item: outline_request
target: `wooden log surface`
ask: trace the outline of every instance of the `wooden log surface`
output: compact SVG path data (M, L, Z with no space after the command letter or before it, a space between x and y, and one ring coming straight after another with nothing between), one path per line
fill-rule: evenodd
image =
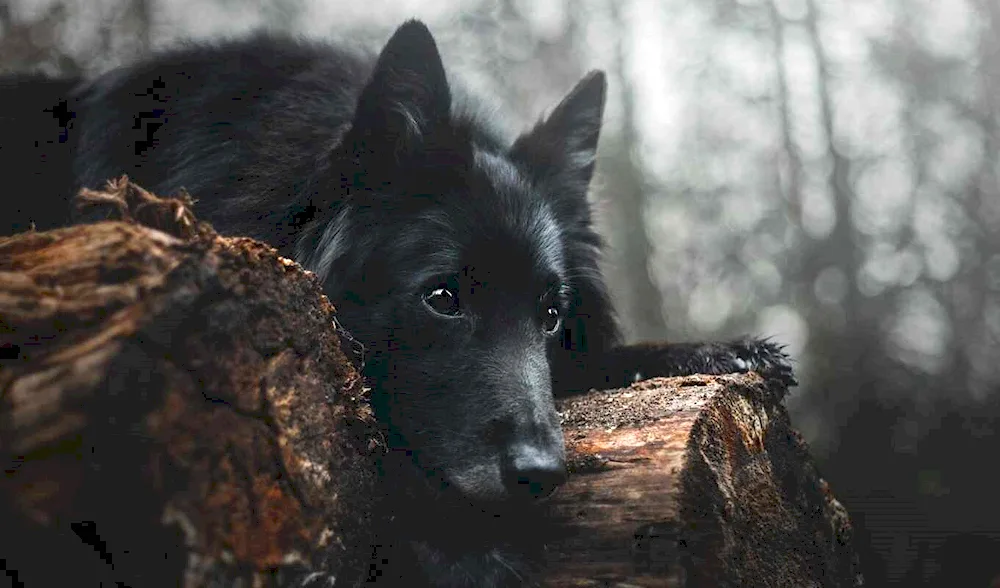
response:
M106 222L0 239L0 346L7 359L0 360L0 528L0 555L28 586L113 585L204 585L215 580L256 585L278 582L281 570L303 567L333 575L360 568L369 551L375 477L372 459L380 442L360 378L340 349L332 308L314 277L255 240L221 238L196 222L178 201L161 201L124 182L90 198L139 215L175 235L132 222Z
M287 570L323 573L348 587L365 574L379 490L373 463L385 446L373 421L362 380L341 350L332 309L314 276L254 240L220 237L194 219L188 199L160 200L124 181L104 192L82 194L81 204L105 206L127 222L108 222L0 239L0 354L0 460L5 470L0 482L0 558L30 586L65 585L65 576L132 585L282 585ZM754 374L648 380L622 390L596 392L560 401L572 476L550 501L558 535L548 547L547 586L860 586L848 517L820 477L780 401L785 391Z
M862 586L848 516L817 472L803 439L793 429L781 400L785 390L755 374L650 379L620 390L594 392L559 403L572 476L551 500L562 538L549 547L547 586L687 587L740 586Z

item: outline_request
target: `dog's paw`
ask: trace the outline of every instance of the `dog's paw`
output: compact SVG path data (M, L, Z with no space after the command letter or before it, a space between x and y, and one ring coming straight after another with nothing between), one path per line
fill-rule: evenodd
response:
M760 373L765 378L778 381L787 386L794 386L798 384L791 364L792 360L785 351L785 346L777 344L769 339L762 339L748 338L733 343L731 348L733 352L734 371L744 372L753 371Z

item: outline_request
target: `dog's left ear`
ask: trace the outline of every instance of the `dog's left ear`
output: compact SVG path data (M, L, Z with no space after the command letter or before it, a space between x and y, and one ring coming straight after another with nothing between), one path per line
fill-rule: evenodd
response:
M604 72L596 70L586 75L560 103L549 116L515 141L510 152L512 159L526 166L532 173L546 181L555 181L563 188L585 195L593 173L606 95L606 81Z
M363 156L368 153L381 160L394 154L399 160L419 147L427 136L448 119L451 105L451 95L441 57L434 39L427 27L421 21L409 20L398 28L381 51L367 84L360 94L351 131L345 140L352 142L356 154Z

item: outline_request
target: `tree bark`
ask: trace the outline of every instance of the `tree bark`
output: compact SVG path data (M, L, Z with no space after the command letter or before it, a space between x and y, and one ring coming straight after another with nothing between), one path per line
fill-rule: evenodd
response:
M89 200L175 234L132 223L106 222L0 239L0 411L0 460L6 474L0 478L0 545L9 570L16 570L27 586L95 585L89 579L136 586L200 586L216 580L230 585L242 577L246 586L277 583L285 570L302 568L337 576L360 567L368 554L376 475L372 460L381 445L359 376L340 349L332 308L314 277L255 240L221 238L195 222L183 200L159 200L124 182L107 193L89 193Z
M376 459L385 448L356 368L342 350L333 310L314 276L255 240L220 237L190 214L190 198L159 199L121 180L104 192L82 192L77 204L103 207L122 220L0 238L0 451L0 557L26 586L88 585L121 582L131 586L280 585L315 574L349 587L364 578L379 512ZM780 400L785 390L752 374L648 380L623 390L596 392L560 401L572 475L551 502L557 533L548 550L548 586L860 586L847 516L818 475Z
M746 586L861 586L862 581L847 514L820 477L801 437L793 430L781 400L784 390L754 374L651 379L622 390L591 393L560 404L571 470L570 480L553 498L554 515L560 522L561 539L550 547L547 586L676 586L697 587Z

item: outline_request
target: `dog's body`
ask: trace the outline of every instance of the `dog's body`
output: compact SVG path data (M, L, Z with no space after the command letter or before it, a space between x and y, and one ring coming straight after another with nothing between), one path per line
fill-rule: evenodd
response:
M544 121L514 142L454 102L434 41L423 25L412 21L400 27L377 58L336 47L263 37L213 46L191 46L80 84L29 77L11 78L0 89L0 123L0 147L4 173L31 179L61 198L123 174L160 195L187 189L198 201L196 212L223 233L247 235L266 241L318 274L343 323L367 349L366 375L374 386L374 403L394 450L385 464L397 501L392 538L397 546L382 577L410 576L403 585L482 586L520 585L529 582L518 556L533 530L524 514L564 479L564 449L552 395L628 383L638 372L645 376L756 370L792 381L786 358L775 346L758 340L616 351L617 334L607 291L598 268L600 239L593 230L586 195L594 163L605 93L604 74L589 74ZM29 208L13 203L12 228L46 228L72 220L50 202Z

